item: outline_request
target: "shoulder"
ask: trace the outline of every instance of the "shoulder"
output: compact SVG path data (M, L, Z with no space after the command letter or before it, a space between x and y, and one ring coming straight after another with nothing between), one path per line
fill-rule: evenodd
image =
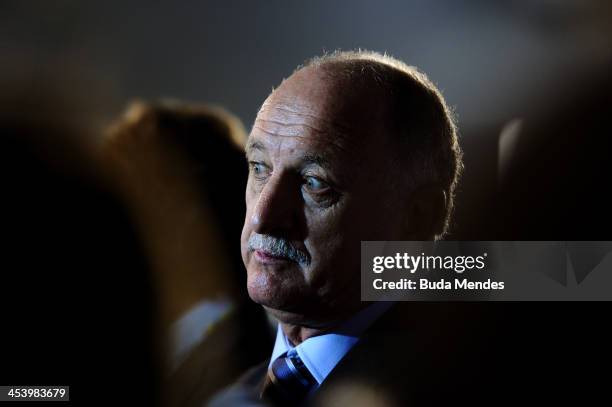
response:
M483 308L473 304L401 302L396 304L368 329L359 342L334 369L322 385L316 397L325 400L340 397L369 397L361 393L368 391L398 405L432 401L437 397L443 402L452 400L460 385L468 382L468 378L482 375L483 370L476 368L477 360L484 360L481 356L487 352L486 345L491 342L486 336L495 330L486 328L488 324L494 324L496 319L488 317Z
M232 384L214 395L205 406L212 407L237 406L266 406L265 402L259 398L267 371L269 360L263 362L250 368L245 372Z

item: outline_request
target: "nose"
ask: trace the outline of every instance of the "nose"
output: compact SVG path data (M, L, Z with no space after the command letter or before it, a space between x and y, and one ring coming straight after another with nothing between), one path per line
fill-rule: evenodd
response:
M302 207L301 188L300 182L289 174L276 174L271 177L261 191L257 199L251 215L251 222L253 227L253 231L257 233L288 237L293 236L299 231L299 215Z

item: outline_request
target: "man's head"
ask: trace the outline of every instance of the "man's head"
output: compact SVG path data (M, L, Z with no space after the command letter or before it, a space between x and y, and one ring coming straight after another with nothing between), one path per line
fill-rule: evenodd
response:
M281 83L265 101L256 118L246 149L250 169L246 193L247 210L242 236L242 255L248 274L248 288L251 298L264 306L283 322L313 328L325 327L360 308L360 242L364 240L428 240L445 234L452 205L453 194L461 166L461 156L454 124L445 102L435 87L422 73L392 58L375 53L339 52L310 61Z

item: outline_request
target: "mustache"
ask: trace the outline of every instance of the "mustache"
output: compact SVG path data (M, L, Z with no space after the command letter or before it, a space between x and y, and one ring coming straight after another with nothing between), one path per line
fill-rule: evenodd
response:
M261 250L269 253L274 256L286 258L299 264L306 266L310 264L310 256L305 252L295 247L292 243L285 239L261 234L255 233L250 236L248 243L248 250L250 251Z

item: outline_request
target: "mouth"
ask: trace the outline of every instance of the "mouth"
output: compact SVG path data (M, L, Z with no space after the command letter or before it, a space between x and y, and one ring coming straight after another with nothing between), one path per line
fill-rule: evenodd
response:
M254 250L254 254L257 261L263 264L277 264L291 262L290 258L275 255L269 252L262 250Z

